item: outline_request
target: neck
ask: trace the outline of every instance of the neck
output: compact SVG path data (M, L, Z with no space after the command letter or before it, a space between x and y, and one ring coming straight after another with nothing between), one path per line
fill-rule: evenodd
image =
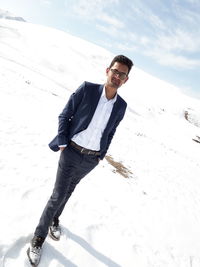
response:
M110 87L106 85L105 88L106 99L107 98L109 100L114 98L117 92L116 88Z

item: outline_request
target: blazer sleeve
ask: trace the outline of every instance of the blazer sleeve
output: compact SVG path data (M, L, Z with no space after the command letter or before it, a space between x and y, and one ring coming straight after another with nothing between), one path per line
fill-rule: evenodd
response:
M69 125L82 99L84 94L85 82L70 96L70 97L66 105L61 113L58 118L59 119L58 130L58 137L57 135L58 145L60 145L67 144L68 142L67 138L69 133Z

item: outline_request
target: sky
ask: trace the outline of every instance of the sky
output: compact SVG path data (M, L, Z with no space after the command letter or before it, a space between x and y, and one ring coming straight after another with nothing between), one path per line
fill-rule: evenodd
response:
M22 0L0 0L0 8L11 12L18 16L22 17L28 22L45 25L59 29L71 34L82 38L105 48L115 54L123 54L131 58L136 66L154 76L171 83L180 88L186 93L195 97L200 98L200 24L200 0L172 0L168 1L156 0L149 1L141 0L105 0Z

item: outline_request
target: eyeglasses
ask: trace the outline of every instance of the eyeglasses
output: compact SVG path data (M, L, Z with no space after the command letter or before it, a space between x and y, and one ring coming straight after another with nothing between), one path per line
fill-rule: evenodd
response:
M118 75L118 77L122 80L124 80L127 76L129 74L123 73L125 72L120 72L116 69L110 69L111 71L114 75Z

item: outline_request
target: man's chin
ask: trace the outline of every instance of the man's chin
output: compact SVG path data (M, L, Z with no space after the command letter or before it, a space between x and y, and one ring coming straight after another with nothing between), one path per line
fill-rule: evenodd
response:
M117 89L121 86L119 84L114 82L110 82L109 86L113 88Z

